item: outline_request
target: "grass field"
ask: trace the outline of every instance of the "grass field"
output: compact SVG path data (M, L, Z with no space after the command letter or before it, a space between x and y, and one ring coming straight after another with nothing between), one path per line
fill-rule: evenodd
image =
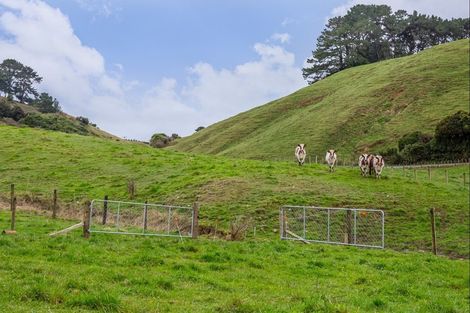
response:
M293 162L267 162L188 154L150 148L146 145L34 129L0 126L0 194L8 195L10 183L15 183L20 198L36 192L50 199L54 188L59 189L59 199L70 203L75 195L84 195L90 199L102 199L105 194L116 200L128 199L127 184L130 179L135 180L137 188L136 200L170 204L190 204L197 199L201 204L201 224L227 229L231 220L241 215L251 218L258 231L259 237L277 240L279 206L287 204L384 209L385 213L386 247L398 250L430 250L431 243L430 236L429 207L439 208L440 215L437 219L439 254L468 258L469 240L468 167L449 168L450 182L446 184L442 169L433 170L433 180L428 182L425 169L419 172L417 182L412 176L412 172L385 168L382 180L361 177L358 169L346 167L337 169L336 173L328 173L326 166L319 164L300 167ZM461 175L467 171L467 186L463 185Z
M469 95L469 40L466 39L430 48L415 55L352 68L344 70L290 95L212 125L188 137L180 139L171 149L183 151L214 154L235 157L272 160L291 158L298 143L305 143L309 154L323 156L327 149L337 149L340 156L349 159L361 152L375 153L387 147L395 147L398 139L405 134L419 130L432 135L436 124L445 117L459 110L468 111Z
M35 213L18 213L17 236L0 236L0 312L228 312L287 312L421 312L425 313L468 312L469 276L468 260L451 260L426 253L405 253L388 250L374 250L323 245L303 245L299 243L263 239L234 242L204 239L180 241L176 239L104 235L94 234L89 241L80 237L80 230L64 236L52 238L47 236L49 232L69 226L73 221L53 220ZM0 209L0 227L9 225L9 213Z

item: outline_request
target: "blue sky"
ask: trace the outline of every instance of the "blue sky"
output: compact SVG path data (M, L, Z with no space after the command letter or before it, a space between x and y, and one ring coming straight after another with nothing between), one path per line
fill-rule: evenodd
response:
M328 17L346 13L348 8L358 3L383 3L391 5L394 10L401 8L446 17L466 16L468 9L468 1L450 0L444 2L437 0L388 0L379 2L370 0L335 0L331 1L305 0L119 0L0 0L0 59L14 58L36 69L45 79L39 88L57 97L66 112L88 117L102 128L123 137L147 140L155 132L191 134L197 126L206 126L225 118L293 92L306 85L301 76L301 69Z

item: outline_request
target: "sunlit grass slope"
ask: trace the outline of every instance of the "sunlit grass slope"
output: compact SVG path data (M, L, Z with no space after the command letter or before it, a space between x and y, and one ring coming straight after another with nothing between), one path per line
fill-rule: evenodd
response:
M290 95L215 124L186 138L181 139L171 148L177 150L230 156L235 157L275 160L281 158L285 160L293 156L295 146L299 143L306 143L308 152L312 155L323 156L327 149L336 148L340 156L348 159L359 152L373 152L396 145L397 139L407 133L418 130L432 134L437 123L445 117L459 110L468 111L469 97L469 40L462 40L430 48L415 55L357 67L342 71Z
M449 173L449 185L445 182L443 170L433 170L433 180L428 182L425 170L418 172L418 181L414 179L410 172L403 174L402 170L385 169L382 180L361 177L357 168L339 167L335 173L328 173L326 166L313 164L300 167L293 162L278 162L234 159L202 155L196 155L150 148L146 145L35 129L0 126L0 195L8 196L9 183L15 183L19 197L34 191L42 193L49 198L54 188L59 189L59 198L63 201L70 201L76 195L86 195L89 199L96 198L102 199L106 194L112 199L127 199L127 184L130 179L135 180L137 189L136 200L180 204L189 204L197 199L201 204L201 224L226 229L229 222L239 215L249 216L257 227L258 236L277 240L279 206L286 204L370 208L384 209L385 213L386 247L401 250L430 250L430 238L429 207L439 208L438 230L439 254L467 257L469 248L468 167L450 168ZM467 171L467 186L463 186L461 175Z

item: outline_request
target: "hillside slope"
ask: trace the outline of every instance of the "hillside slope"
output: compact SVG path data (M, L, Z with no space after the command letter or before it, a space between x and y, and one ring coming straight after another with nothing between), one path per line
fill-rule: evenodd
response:
M416 55L357 67L345 70L285 97L222 121L177 142L171 149L194 152L258 159L292 159L295 144L306 143L309 154L322 156L327 149L334 148L338 150L340 156L351 158L358 152L376 152L385 148L396 145L397 139L407 133L418 130L432 134L435 126L443 118L459 110L468 111L469 95L469 40L462 40L430 48Z
M100 129L94 124L89 123L87 124L81 122L76 118L63 112L53 113L42 113L35 107L31 105L8 100L4 97L0 97L0 100L10 108L19 107L26 115L31 114L30 118L23 119L16 121L11 118L3 117L0 113L0 125L5 125L40 128L58 131L68 133L74 133L84 135L90 135L98 137L114 139L119 139L118 137Z
M0 125L0 201L3 194L5 203L9 193L9 183L15 183L19 199L37 199L47 201L51 199L52 190L57 188L63 211L67 202L76 202L77 198L100 199L107 195L112 199L120 200L128 198L128 181L135 180L137 192L136 201L173 204L190 204L197 199L201 205L201 225L227 230L235 217L243 215L251 219L257 227L258 237L267 237L278 241L279 209L281 205L308 205L383 209L385 213L385 247L400 250L429 250L431 242L429 231L429 207L439 208L438 231L439 254L468 257L469 242L468 179L465 188L462 183L462 174L468 171L468 167L456 167L448 170L449 184L445 180L444 169L432 171L432 181L428 180L426 168L417 172L417 179L413 179L413 172L385 168L382 180L361 176L356 168L339 167L335 173L329 173L325 165L311 164L301 167L292 162L278 162L247 160L237 160L230 158L188 154L152 148L146 145L29 128L20 128Z

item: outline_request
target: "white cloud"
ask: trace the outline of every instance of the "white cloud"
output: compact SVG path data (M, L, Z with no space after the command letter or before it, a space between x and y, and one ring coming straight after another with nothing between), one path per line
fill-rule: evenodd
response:
M278 41L282 43L288 43L290 40L290 34L286 33L276 33L272 35L271 38L272 39L276 41Z
M81 8L90 12L91 12L96 15L99 16L109 17L115 14L121 10L122 9L118 7L113 4L112 1L108 0L74 0Z
M118 135L130 138L147 139L155 132L178 133L183 136L192 133L197 126L205 126L245 110L285 95L305 85L301 77L300 69L295 66L295 56L281 46L273 44L257 43L253 48L258 56L255 60L236 66L232 69L217 69L207 63L201 62L189 68L187 81L180 87L175 79L167 78L163 79L153 88L147 91L139 99L126 96L128 91L142 84L136 80L128 81L123 78L125 74L123 65L113 64L119 70L110 72L106 70L104 57L96 50L83 44L75 34L68 18L60 11L39 0L0 0L0 32L6 36L0 37L0 60L7 58L14 58L34 68L45 79L40 87L58 99L66 112L76 115L85 115L102 128ZM281 43L289 36L278 36Z
M348 9L357 4L385 4L391 6L394 11L401 9L407 10L410 14L414 10L420 13L431 15L434 15L445 18L456 18L461 17L463 18L468 17L469 8L469 4L468 0L412 0L414 1L406 0L385 0L379 1L375 0L350 0L343 4L333 9L331 13L331 17L334 16L343 15L347 13Z

